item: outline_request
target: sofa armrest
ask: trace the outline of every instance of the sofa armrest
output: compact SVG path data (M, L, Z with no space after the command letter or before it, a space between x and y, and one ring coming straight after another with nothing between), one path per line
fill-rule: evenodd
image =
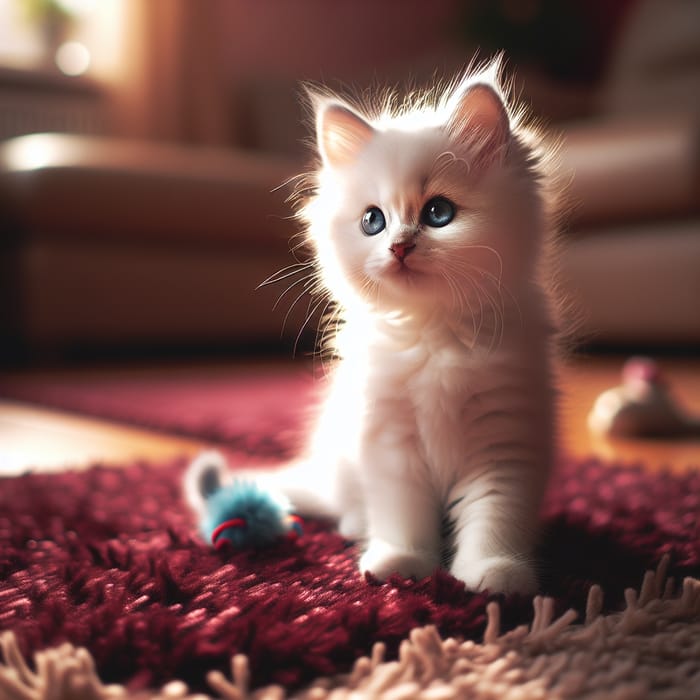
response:
M571 177L570 195L572 210L570 219L573 226L629 222L661 217L676 217L697 213L700 209L700 123L690 115L641 120L639 121L621 120L571 125L564 132L561 153L562 170L565 177Z
M5 212L20 230L36 237L131 239L141 242L232 243L256 247L274 241L286 242L290 234L289 207L283 200L288 193L278 189L299 169L297 164L281 158L241 151L136 142L62 134L33 134L12 139L0 144L0 194Z
M255 344L279 344L281 331L293 339L303 323L306 304L300 302L283 325L290 300L273 313L276 299L286 287L255 289L266 277L292 262L289 239L296 230L282 185L298 170L298 165L287 160L245 152L132 142L56 134L42 134L15 138L0 145L0 357L22 358L28 353L40 356L93 349L108 352L137 348L235 346L243 348Z

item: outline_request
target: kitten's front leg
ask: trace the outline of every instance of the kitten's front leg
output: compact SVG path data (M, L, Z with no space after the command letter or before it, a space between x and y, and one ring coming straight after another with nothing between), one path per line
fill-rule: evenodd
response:
M415 450L393 446L386 449L372 449L363 462L366 503L368 541L366 549L359 562L360 570L370 572L383 581L394 572L406 577L414 576L419 579L432 574L440 566L440 511L434 489L426 480L424 467L416 457Z
M532 594L537 591L537 579L532 562L532 551L536 535L541 488L537 477L528 481L528 475L523 473L522 465L515 465L509 468L500 467L476 480L465 479L454 487L450 494L449 502L453 504L450 513L454 526L455 552L450 569L453 575L463 581L470 590L478 591L487 590L491 592Z

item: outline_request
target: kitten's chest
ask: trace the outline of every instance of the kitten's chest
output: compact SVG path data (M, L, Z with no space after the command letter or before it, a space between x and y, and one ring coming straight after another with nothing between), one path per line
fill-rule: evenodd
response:
M406 440L412 442L428 464L445 466L462 460L468 433L468 425L478 402L475 397L483 382L486 357L481 357L481 351L472 349L452 334L445 333L438 336L423 337L413 344L401 349L378 348L372 370L368 376L368 406L372 424L376 430L390 432L394 430Z

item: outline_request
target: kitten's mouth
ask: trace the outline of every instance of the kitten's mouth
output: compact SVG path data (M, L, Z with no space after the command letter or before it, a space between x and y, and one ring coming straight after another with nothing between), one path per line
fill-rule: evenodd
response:
M387 273L389 277L399 283L406 282L415 282L418 278L422 277L426 274L414 261L409 262L396 260L387 268Z
M390 265L389 270L392 274L403 276L412 274L416 272L415 268L407 264L405 260L394 260L392 264Z
M429 269L426 269L425 263L417 256L410 255L402 258L394 257L385 261L379 276L384 278L385 283L402 287L406 285L414 285L429 274Z

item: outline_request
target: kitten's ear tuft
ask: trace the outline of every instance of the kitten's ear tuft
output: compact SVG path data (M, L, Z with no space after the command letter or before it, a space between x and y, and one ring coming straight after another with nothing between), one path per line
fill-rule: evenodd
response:
M374 128L357 114L348 108L338 103L330 103L320 107L317 112L317 119L316 124L318 148L323 161L331 167L340 167L352 163L358 156L374 135Z
M466 87L462 92L457 94L453 106L448 128L453 138L460 142L471 145L477 149L478 160L487 164L493 162L502 154L510 136L510 127L508 115L502 99L493 87L484 83L478 83Z

